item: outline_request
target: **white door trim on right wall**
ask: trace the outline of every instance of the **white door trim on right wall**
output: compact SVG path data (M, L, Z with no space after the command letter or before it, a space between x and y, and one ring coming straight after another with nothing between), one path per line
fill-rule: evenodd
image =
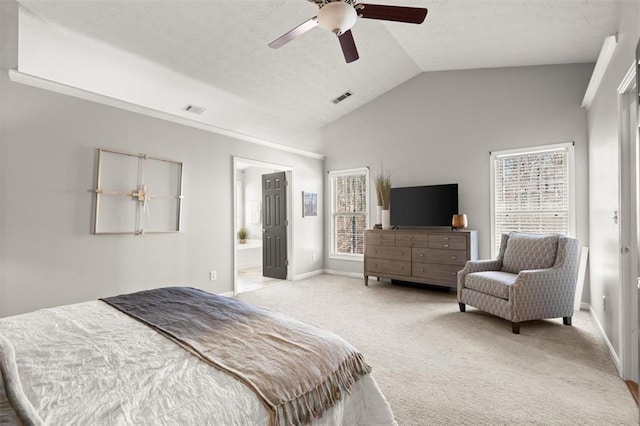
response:
M624 380L632 380L638 383L639 358L638 353L638 288L637 284L638 270L637 207L638 176L640 172L637 161L638 152L638 128L636 78L636 65L634 61L618 88L619 110L619 186L619 220L621 303L620 334L621 338L620 345L621 375Z

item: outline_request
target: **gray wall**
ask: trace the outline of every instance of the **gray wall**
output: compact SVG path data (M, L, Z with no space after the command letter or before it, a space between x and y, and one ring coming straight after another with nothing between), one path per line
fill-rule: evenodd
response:
M10 82L6 71L13 59L6 55L0 78L0 220L0 316L7 316L46 307L94 299L99 297L161 286L190 285L218 293L231 291L233 284L233 198L232 155L294 167L293 212L291 223L296 262L293 266L295 276L322 269L322 258L311 261L311 253L321 253L323 248L322 221L303 221L301 191L312 188L322 194L324 161L276 150L102 105ZM95 152L97 147L148 154L184 162L184 201L182 215L182 232L168 235L123 236L91 235L92 201L95 176ZM218 270L218 281L209 282L209 270ZM12 24L11 18L3 13L2 24ZM7 27L3 25L3 42Z
M369 165L374 172L383 163L385 169L391 169L393 186L402 186L459 183L459 211L468 214L469 228L479 230L479 254L481 258L490 258L490 214L489 155L490 151L574 141L576 157L576 177L577 235L583 245L588 245L588 213L586 112L581 108L581 102L594 64L562 65L423 73L332 124L324 132L327 171ZM327 269L362 273L362 263L327 259ZM370 218L375 219L375 195L372 190Z
M589 151L589 190L590 240L591 244L589 262L591 302L592 311L597 317L618 356L621 356L621 334L620 336L622 292L620 280L619 257L619 226L612 221L614 210L618 210L619 136L619 101L617 89L635 59L635 47L639 38L640 6L639 2L622 2L620 13L621 18L618 31L618 44L614 55L588 113ZM603 308L602 297L607 296L607 310Z

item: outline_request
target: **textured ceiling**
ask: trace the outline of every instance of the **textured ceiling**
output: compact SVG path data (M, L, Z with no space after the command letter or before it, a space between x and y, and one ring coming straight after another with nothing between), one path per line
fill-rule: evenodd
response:
M21 4L43 19L142 56L201 81L237 95L271 112L282 121L273 124L288 129L317 130L423 71L584 62L595 61L604 38L616 30L616 0L478 0L474 1L440 0L431 1L403 0L371 1L376 3L427 7L429 12L425 23L419 26L359 19L352 31L360 53L360 60L350 64L345 63L335 36L320 28L316 28L278 50L269 49L266 44L317 13L317 6L305 0L239 0L235 1L199 0L72 0L19 0ZM349 89L355 94L340 105L334 105L331 100ZM298 148L306 149L303 140Z

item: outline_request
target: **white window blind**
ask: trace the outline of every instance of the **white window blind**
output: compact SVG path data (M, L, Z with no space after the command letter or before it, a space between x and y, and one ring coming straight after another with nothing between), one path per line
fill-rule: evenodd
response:
M497 255L502 234L514 231L541 233L556 233L573 236L573 180L572 176L573 154L573 144L560 144L556 146L533 148L520 151L507 151L492 153L492 159L493 239L492 256Z
M364 250L364 232L368 224L368 169L364 168L329 173L331 192L332 220L331 235L332 245L330 254L336 257L361 257Z

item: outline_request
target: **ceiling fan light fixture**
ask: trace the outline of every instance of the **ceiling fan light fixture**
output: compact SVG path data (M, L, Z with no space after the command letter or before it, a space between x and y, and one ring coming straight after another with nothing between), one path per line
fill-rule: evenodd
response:
M353 6L347 3L340 1L336 1L324 5L319 11L317 16L318 24L319 25L338 35L340 35L349 30L355 23L357 19L357 14Z

